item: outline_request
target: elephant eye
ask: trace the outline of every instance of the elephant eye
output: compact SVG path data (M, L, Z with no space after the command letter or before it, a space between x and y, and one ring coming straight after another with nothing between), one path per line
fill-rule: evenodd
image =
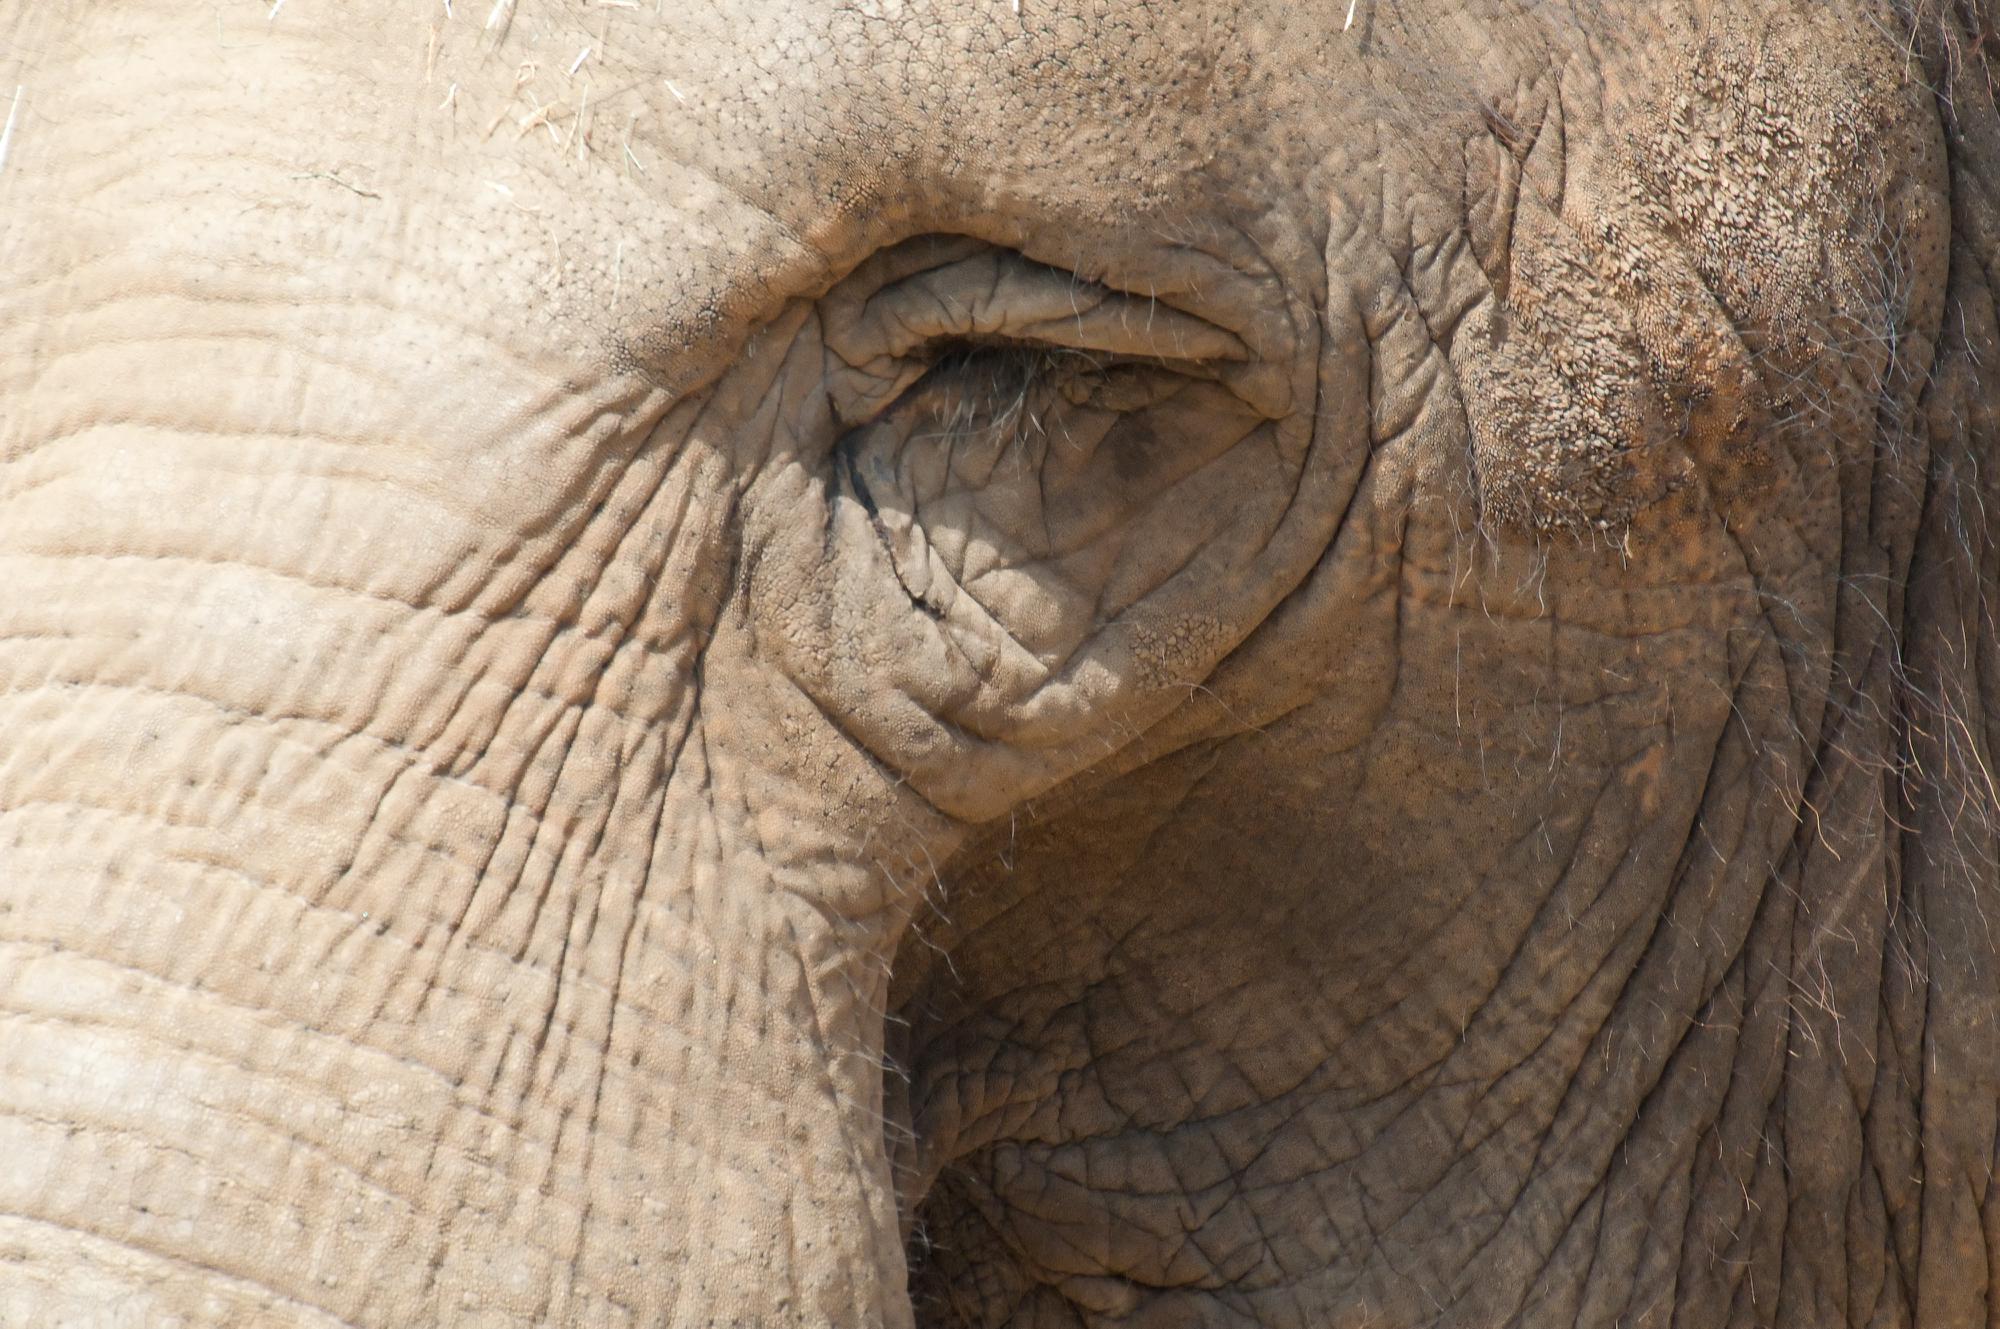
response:
M1143 370L1146 366L1135 358L1003 339L948 338L928 346L916 357L928 367L883 409L915 413L921 430L948 437L1003 436L1015 439L1045 431L1052 407L1090 405L1119 376Z
M830 648L801 655L798 667L841 695L887 747L917 742L940 763L940 781L971 780L945 752L1053 750L1095 724L1118 697L1165 705L1235 642L1229 633L1263 584L1242 569L1287 548L1308 449L1301 441L1299 327L1278 283L1183 246L1136 250L1102 281L973 239L929 236L879 252L820 298L801 325L824 353L820 395L786 398L809 424L768 482L788 499L772 507L771 547L796 548L828 590ZM847 651L854 668L828 671L831 650ZM967 785L972 805L988 795Z
M906 389L899 400L923 404L938 413L940 424L952 429L1018 424L1029 412L1032 391L1053 375L1058 353L1051 349L1013 341L948 338L926 347L921 356L930 364L918 380Z
M1205 379L1251 358L1243 343L1232 333L1156 298L1123 291L982 243L954 237L927 237L876 256L821 304L827 344L836 365L828 380L836 417L850 428L878 420L893 407L945 432L1041 424L1037 403L1139 405L1156 395L1143 384L1164 374Z

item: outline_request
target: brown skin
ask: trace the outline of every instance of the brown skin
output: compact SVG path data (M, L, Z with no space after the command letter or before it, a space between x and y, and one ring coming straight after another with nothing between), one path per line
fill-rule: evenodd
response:
M1990 592L2000 141L1973 16L1848 7L1392 5L1093 5L412 6L325 0L203 10L135 3L0 9L0 90L23 87L0 181L0 1160L0 1323L988 1325L1972 1324L1991 1317L1999 1000Z

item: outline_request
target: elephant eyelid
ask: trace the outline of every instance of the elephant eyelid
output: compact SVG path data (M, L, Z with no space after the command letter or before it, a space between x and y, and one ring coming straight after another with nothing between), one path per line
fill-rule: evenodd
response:
M937 386L941 381L1011 383L1082 377L1125 364L1205 377L1255 358L1238 336L1152 295L1135 295L1007 250L949 237L928 237L914 255L886 250L821 301L821 317L830 358L829 389L837 418L849 428L877 418L922 385Z

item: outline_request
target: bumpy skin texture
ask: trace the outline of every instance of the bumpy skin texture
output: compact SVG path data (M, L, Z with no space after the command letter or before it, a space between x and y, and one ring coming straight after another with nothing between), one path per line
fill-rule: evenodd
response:
M1999 1319L2000 964L1993 618L2000 139L1980 8L1862 4L1144 3L174 3L0 2L0 892L0 1324L251 1325L1966 1325Z

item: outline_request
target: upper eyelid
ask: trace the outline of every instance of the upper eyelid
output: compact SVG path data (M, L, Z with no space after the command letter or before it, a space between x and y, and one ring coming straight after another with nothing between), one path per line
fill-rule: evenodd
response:
M1005 251L991 250L913 274L880 287L859 302L828 303L825 332L828 349L857 369L884 359L902 359L941 339L993 337L1010 341L1167 360L1243 362L1252 358L1249 349L1231 332L1156 299L1136 297Z
M1107 354L1223 384L1267 419L1281 419L1294 404L1292 320L1269 277L1220 274L1215 280L1275 312L1237 327L1206 315L1207 293L1197 298L1188 292L1203 286L1169 260L1156 275L1171 295L1158 297L1151 279L1139 295L1128 271L1121 288L972 237L930 233L877 251L819 297L814 308L826 361L824 397L835 422L848 429L874 419L924 374L940 341L991 340Z

